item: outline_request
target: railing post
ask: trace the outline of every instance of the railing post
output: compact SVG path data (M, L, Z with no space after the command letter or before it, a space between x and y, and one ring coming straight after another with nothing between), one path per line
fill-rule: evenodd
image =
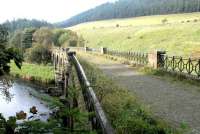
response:
M175 68L175 57L173 55L172 60L172 69L174 72Z
M86 52L90 49L88 47L84 47L84 51Z
M166 53L165 51L155 51L148 54L148 64L149 66L154 68L155 69L159 68L163 68L165 63L164 62L164 57Z
M107 48L103 47L101 47L101 54L107 54Z

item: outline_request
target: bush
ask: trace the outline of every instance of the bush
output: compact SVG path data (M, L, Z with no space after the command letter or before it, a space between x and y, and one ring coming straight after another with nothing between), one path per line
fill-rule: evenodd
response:
M43 64L49 64L47 63L51 62L51 54L49 48L44 45L36 44L34 44L34 46L26 51L25 55L26 61L34 63Z
M194 22L198 22L198 19L194 19Z
M162 20L162 23L165 24L169 21L165 18L165 19Z
M41 28L37 30L36 31L33 35L33 40L38 43L46 46L51 46L54 42L53 37L53 33L51 29L47 28L43 27L45 28Z
M68 41L70 38L68 33L66 32L61 35L60 36L58 39L58 43L61 45L63 45L68 42Z
M53 37L54 45L56 46L60 46L63 45L59 43L59 38L62 34L66 33L66 30L62 29L56 29L54 30L53 31Z

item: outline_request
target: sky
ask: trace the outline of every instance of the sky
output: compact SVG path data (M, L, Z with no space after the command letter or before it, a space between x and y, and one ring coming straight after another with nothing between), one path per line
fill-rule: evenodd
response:
M11 20L21 18L33 19L45 20L52 23L57 22L59 22L67 19L77 14L94 7L107 2L113 2L117 0L0 0L0 23L1 23L7 20Z

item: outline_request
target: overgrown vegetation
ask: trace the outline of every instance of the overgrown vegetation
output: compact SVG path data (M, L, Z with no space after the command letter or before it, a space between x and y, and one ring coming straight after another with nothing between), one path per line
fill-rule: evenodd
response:
M90 81L91 82L98 97L111 122L117 133L122 134L133 134L131 133L139 134L143 133L144 134L166 134L179 133L174 130L161 121L159 121L153 118L150 114L151 113L146 112L145 108L138 104L136 100L136 98L133 93L131 93L127 90L117 86L98 69L92 65L88 63L83 60L81 60L81 64L82 64Z

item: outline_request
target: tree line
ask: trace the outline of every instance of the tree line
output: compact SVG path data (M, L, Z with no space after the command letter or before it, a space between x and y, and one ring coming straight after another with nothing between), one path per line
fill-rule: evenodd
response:
M53 25L45 21L42 21L34 19L30 20L26 19L16 19L18 20L7 21L2 24L5 28L6 27L9 32L13 32L17 30L22 30L26 28L33 28L48 27L53 27Z
M141 16L166 14L179 13L196 12L200 11L200 0L118 0L117 2L113 3L106 3L84 12L77 15L65 21L58 23L57 25L61 27L66 27L74 25L85 22L93 21L110 19L119 18L124 18Z

